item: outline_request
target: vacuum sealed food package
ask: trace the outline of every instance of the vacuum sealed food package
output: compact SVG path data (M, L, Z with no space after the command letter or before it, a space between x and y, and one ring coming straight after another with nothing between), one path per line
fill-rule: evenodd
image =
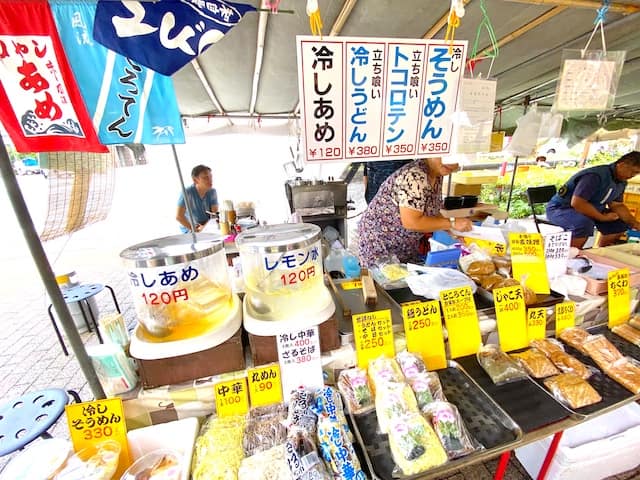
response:
M554 339L546 338L536 339L530 341L529 344L532 347L537 349L542 352L548 357L555 352L564 352L564 348L560 342Z
M607 375L626 388L634 394L640 394L640 367L634 362L627 358L623 358L615 362L606 371Z
M317 434L319 450L325 462L331 471L334 479L347 480L366 479L366 476L362 470L359 460L353 447L353 443L351 434L347 426L339 421L336 416L324 414L319 416Z
M248 413L243 439L243 444L244 454L248 457L277 445L282 445L286 439L287 433L287 429L285 425L287 414L287 407L282 403L253 408Z
M544 384L551 392L557 400L574 409L580 408L600 402L602 399L598 393L589 383L579 376L572 373L564 373L544 379Z
M395 358L399 365L404 376L408 379L413 378L421 373L426 372L427 369L421 356L414 353L404 350L396 354Z
M211 417L205 422L195 443L192 476L192 480L207 480L215 478L221 480L236 480L241 462L244 457L244 452L242 444L245 427L245 415L240 415L225 417Z
M640 315L634 314L636 315L632 315L628 323L633 327L637 329L640 329Z
M623 338L629 342L635 345L640 347L640 330L626 323L613 327L612 330L615 334Z
M551 361L540 351L534 348L531 348L525 351L517 353L512 353L511 356L523 366L532 377L536 378L545 378L552 375L556 375L560 373Z
M315 400L314 392L302 386L292 392L289 402L286 424L289 433L295 430L300 429L307 431L310 434L314 434L316 429L317 417L312 408Z
M624 358L622 354L611 342L602 335L590 336L583 344L583 348L586 354L589 355L600 368L606 371L615 362Z
M349 411L353 414L363 413L374 408L373 395L369 386L367 372L363 369L357 367L341 371L338 378L337 384L340 391L346 400Z
M285 444L280 444L259 452L242 460L239 469L238 476L238 480L294 480L286 461L285 454Z
M469 434L456 406L448 402L437 401L431 403L421 411L430 420L431 424L445 449L450 459L457 458L472 453L481 447Z
M528 377L527 372L516 362L512 359L495 344L488 344L480 348L477 354L477 361L491 379L495 385L501 385L523 379Z
M389 428L389 442L393 459L402 474L407 475L417 474L447 462L448 457L438 437L431 426L421 414L416 412L394 418Z
M303 430L296 430L290 434L285 444L285 460L288 466L290 473L294 480L333 480L333 476L328 471L324 463L318 455L315 443L312 436L307 432Z
M586 380L591 376L593 372L590 368L574 357L563 351L557 351L550 354L549 358L560 371L564 373L572 373Z
M387 382L400 382L404 381L404 377L400 368L395 359L384 356L381 356L369 362L368 371L369 378L371 382L371 385L375 393L380 385Z
M427 405L436 400L442 401L446 401L441 383L437 372L427 372L425 371L408 380L408 382L416 398L418 408L422 410Z
M587 354L583 347L583 345L587 339L591 336L587 331L579 327L573 327L565 329L558 336L562 341L581 352Z
M314 412L319 417L322 415L329 416L340 424L347 435L349 442L353 442L353 437L348 425L344 410L342 399L338 391L334 388L330 386L325 386L322 388L315 391L315 402L312 408Z
M419 411L417 404L416 398L408 384L404 382L388 382L381 385L376 392L375 400L378 423L379 428L382 433L388 433L389 425L392 419L396 417Z

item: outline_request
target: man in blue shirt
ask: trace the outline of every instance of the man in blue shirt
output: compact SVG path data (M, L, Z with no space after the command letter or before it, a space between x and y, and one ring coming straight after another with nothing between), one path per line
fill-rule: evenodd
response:
M193 184L185 189L187 198L193 217L193 221L195 232L200 232L209 219L209 212L214 213L218 211L217 191L212 186L212 173L209 167L202 165L198 165L192 169L191 175L193 180ZM189 211L186 206L183 194L181 192L178 203L176 219L180 224L180 228L183 233L187 233L192 230L189 218Z
M596 166L584 169L575 174L563 185L547 204L546 213L549 221L572 232L571 246L582 248L596 227L602 235L598 246L601 247L613 244L628 228L639 229L640 224L623 203L623 196L628 180L640 173L640 152L636 151L624 155L612 164Z

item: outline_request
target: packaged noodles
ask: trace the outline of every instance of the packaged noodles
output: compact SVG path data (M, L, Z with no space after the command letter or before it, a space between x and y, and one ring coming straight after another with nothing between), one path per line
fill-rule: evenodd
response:
M334 479L345 480L365 480L366 476L362 470L359 460L355 453L352 442L351 435L348 429L348 426L344 425L334 416L323 414L319 416L317 436L318 440L318 447L325 462L333 474Z
M289 401L288 414L286 422L289 433L297 429L301 429L306 431L310 434L315 433L317 417L312 408L314 401L314 393L301 386L292 393Z
M285 444L285 458L291 474L294 480L333 480L333 476L327 470L324 464L318 455L314 441L307 431L299 429L291 433Z
M240 466L238 476L238 480L294 480L289 470L285 457L285 445L281 444L259 452L250 457L243 459Z
M274 446L283 444L286 439L287 434L287 430L284 424L287 416L287 409L284 404L280 403L274 405L252 408L248 414L243 439L243 445L245 456L249 457L259 452L269 449Z
M409 384L416 398L419 410L421 410L430 403L435 400L446 401L441 383L438 374L435 372L423 372L409 380Z
M423 410L423 414L429 419L433 427L448 455L451 459L463 456L472 453L477 449L474 445L474 442L469 434L456 406L448 402L437 401L430 404Z
M340 391L347 402L349 411L353 414L363 413L374 408L373 395L369 387L367 373L365 370L357 367L341 371L338 378L337 384Z
M396 361L392 358L382 356L370 361L368 368L368 373L374 393L381 384L388 382L402 382L404 377L400 368Z
M211 479L222 480L236 480L241 461L244 457L242 443L245 425L245 416L216 417L210 417L203 427L195 443L192 480L207 480Z
M376 410L379 428L382 433L388 433L388 429L392 419L400 416L404 416L410 413L418 413L419 411L415 397L409 385L403 382L389 382L381 385L375 396Z
M409 380L422 373L427 372L427 369L421 357L405 350L396 355L396 359L405 377Z

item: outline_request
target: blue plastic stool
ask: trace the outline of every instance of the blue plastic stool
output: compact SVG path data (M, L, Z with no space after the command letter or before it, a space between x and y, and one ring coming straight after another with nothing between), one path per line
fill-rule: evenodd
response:
M101 292L106 288L110 291L113 302L118 313L121 313L114 291L109 285L97 284L82 284L74 287L61 289L64 299L67 304L71 303L78 302L85 323L89 332L92 331L87 315L83 306L86 306L89 316L94 327L100 343L104 343L98 327L97 321L88 300L95 295ZM65 344L58 326L54 318L52 311L52 303L48 308L48 313L60 344L65 355L68 356L68 351Z
M0 406L0 456L6 455L22 448L39 437L51 438L47 431L52 425L56 423L64 412L64 408L69 402L69 394L73 396L74 400L79 403L80 399L77 393L71 390L67 391L60 389L47 389L34 392L27 393Z

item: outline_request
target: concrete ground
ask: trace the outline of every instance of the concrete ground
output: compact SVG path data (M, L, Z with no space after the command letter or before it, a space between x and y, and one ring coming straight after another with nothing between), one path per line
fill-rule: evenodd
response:
M5 221L0 262L2 269L0 281L0 317L2 321L0 331L0 397L3 402L30 391L54 387L76 390L84 401L92 400L92 394L73 354L68 357L64 356L56 338L47 313L49 302L5 193L0 191L0 215ZM158 178L166 174L167 167L151 162L148 166L119 169L113 211L107 220L75 234L69 238L48 242L44 247L56 273L75 270L82 282L109 284L114 289L126 320L131 327L135 322L135 314L127 280L118 255L123 248L142 241L176 233L173 217L174 192L160 196L145 179ZM46 195L46 181L41 175L20 177L21 187L34 217L42 216L41 202ZM493 478L497 463L496 459L488 462L470 467L446 477L451 480L481 480ZM531 478L513 456L504 478L511 480L521 480ZM105 291L95 297L101 312L108 313L114 311L110 295ZM66 420L63 416L50 431L54 437L69 438ZM136 198L155 199L144 205L131 201L130 191L136 189ZM98 343L94 333L82 333L84 344ZM622 480L640 478L637 470L615 478ZM0 458L0 471L4 466L15 454ZM351 212L355 222L362 203L358 200L355 211ZM349 195L359 195L358 188Z

